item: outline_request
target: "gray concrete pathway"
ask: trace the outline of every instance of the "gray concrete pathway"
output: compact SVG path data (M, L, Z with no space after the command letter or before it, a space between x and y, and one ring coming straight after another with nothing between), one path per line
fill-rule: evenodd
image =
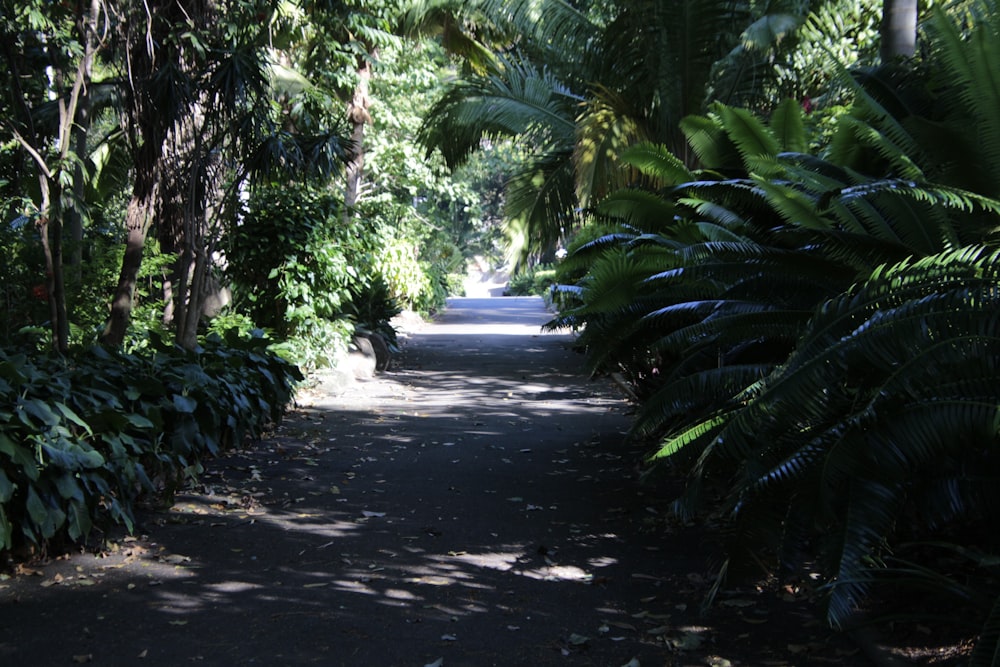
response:
M639 487L634 470L643 448L625 444L626 406L610 385L581 376L582 356L573 351L568 335L540 333L547 316L538 298L456 299L438 321L409 336L402 359L391 371L338 393L304 392L300 407L271 439L212 463L199 484L178 497L175 506L146 516L136 537L119 537L98 557L82 554L33 568L0 583L0 665L292 665L438 667L593 665L602 667L672 665L796 664L774 661L787 641L807 645L818 633L807 627L769 637L767 610L746 599L727 608L729 632L696 613L713 567L698 531L675 532L662 512L670 490Z

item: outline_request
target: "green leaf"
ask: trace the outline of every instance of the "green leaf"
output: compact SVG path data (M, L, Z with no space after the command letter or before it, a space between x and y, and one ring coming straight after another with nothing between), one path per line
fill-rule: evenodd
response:
M771 115L770 127L772 134L777 138L781 152L803 153L809 148L802 117L802 109L799 103L789 98L781 102Z
M86 504L80 499L72 501L69 506L68 519L68 534L71 539L75 541L88 535L92 527L92 520Z
M56 402L54 405L57 411L61 413L63 417L80 427L89 435L93 435L90 425L81 418L68 406L61 402Z
M62 497L67 500L72 499L83 500L83 491L77 478L71 473L66 473L55 478L55 483L56 487Z
M178 394L173 395L173 405L175 410L180 413L189 414L194 413L197 406L197 401L191 397Z
M34 417L46 426L55 426L60 422L60 418L45 401L36 398L24 399L18 398L18 406L22 408L24 412ZM27 420L22 415L22 422L30 426L31 422Z
M755 158L776 156L779 150L778 142L767 127L748 110L719 105L719 111L725 129L730 138L737 146L749 171L753 170L752 164Z
M47 525L50 521L50 515L49 511L38 495L34 485L29 485L25 506L29 517L33 524L40 529L43 535L46 533L43 527Z
M148 418L142 415L134 413L130 413L125 416L131 426L141 429L150 429L154 428L154 423Z
M8 502L11 499L16 488L16 485L12 482L4 471L0 468L0 504Z
M27 477L32 481L37 480L39 476L39 472L37 464L30 450L26 447L15 442L5 434L0 433L0 452L7 454L16 466L20 466Z

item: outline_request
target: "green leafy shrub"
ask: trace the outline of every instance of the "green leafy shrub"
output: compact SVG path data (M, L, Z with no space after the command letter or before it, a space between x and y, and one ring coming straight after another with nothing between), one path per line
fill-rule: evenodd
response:
M331 365L347 347L353 332L353 324L349 318L351 290L363 288L376 243L375 234L360 222L342 218L339 199L328 192L307 186L284 185L280 187L262 187L253 194L245 219L229 233L226 241L228 265L227 276L232 280L234 309L281 339L281 352L305 368Z
M705 168L694 172L663 147L644 145L629 150L623 160L650 178L651 188L619 191L602 202L600 211L618 224L606 234L583 243L569 259L569 271L587 267L584 276L560 289L571 306L556 323L580 328L592 366L623 372L641 403L633 433L659 440L653 460L690 468L687 490L675 508L689 518L710 514L724 522L730 539L722 575L775 575L819 573L830 623L846 627L894 596L871 596L884 583L907 595L932 590L963 602L949 614L970 613L982 629L973 664L996 664L1000 601L984 555L975 596L966 596L969 571L940 556L949 542L982 554L995 553L1000 461L997 316L1000 281L996 234L1000 210L996 177L998 146L997 90L988 84L1000 49L998 18L990 3L977 3L977 21L953 22L940 12L926 28L936 37L931 61L902 77L898 68L863 73L867 87L851 82L855 102L823 154L810 154L798 103L787 102L774 110L768 125L746 110L716 105L709 116L686 118L682 127ZM895 608L897 618L916 610Z
M170 496L184 479L200 473L202 460L261 434L266 425L279 420L301 376L296 368L268 349L268 341L258 332L249 337L211 336L202 346L190 351L167 343L154 333L143 355L123 354L95 348L66 359L7 351L0 352L0 455L0 552L24 542L41 546L57 539L81 540L87 536L95 522L114 521L132 528L135 503L140 497Z
M47 300L45 266L38 235L33 223L27 218L19 218L14 225L0 224L0 309L0 342L8 344L16 340L22 328L46 324L49 318L49 310Z
M351 302L355 319L357 323L357 329L361 331L380 334L394 350L397 346L396 330L390 325L390 320L403 311L396 298L392 296L389 286L381 276L377 276L366 285L352 289L352 298Z
M552 265L540 265L520 272L511 277L507 289L507 293L512 296L546 296L557 281L557 271Z

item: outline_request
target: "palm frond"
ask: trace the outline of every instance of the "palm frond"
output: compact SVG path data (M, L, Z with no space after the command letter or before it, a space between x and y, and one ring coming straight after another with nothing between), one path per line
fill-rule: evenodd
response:
M1000 596L998 596L990 612L987 616L970 658L970 667L997 667L1000 663Z
M977 163L992 175L993 190L987 194L1000 196L1000 187L996 186L1000 156L1000 120L995 112L1000 101L1000 77L996 70L996 63L1000 55L1000 24L994 2L975 3L972 11L971 34L964 38L958 25L942 8L936 8L928 26L938 53L946 69L950 84L956 92L975 127L978 140L977 151L983 156Z
M695 180L695 175L665 145L648 142L642 142L631 146L623 151L620 156L622 162L636 168L643 174L654 179L652 187L657 188L681 184Z
M420 129L418 138L428 151L440 150L450 167L463 163L473 151L478 149L483 139L515 138L529 145L555 150L571 151L574 144L576 107L580 100L551 74L516 56L509 56L499 62L496 69L486 76L472 75L453 84L433 106Z
M623 105L615 100L616 95L598 86L595 92L584 106L583 111L577 119L577 135L574 157L579 205L585 209L595 201L599 201L612 191L632 185L637 181L639 175L620 158L629 146L645 139L642 127L633 119L621 113L620 109Z
M606 197L602 200L598 210L603 215L624 221L636 227L646 230L663 230L676 220L678 210L675 204L657 195L644 190L630 189L616 192Z
M726 132L737 147L740 153L748 173L756 172L758 167L763 165L762 158L773 158L778 154L780 147L777 140L766 126L747 110L720 105L716 108Z
M658 450L650 457L651 461L671 457L689 447L700 449L707 447L718 435L723 429L727 422L727 415L723 413L699 422L672 436L663 440ZM693 507L693 503L684 503L688 507Z
M703 167L721 171L734 171L741 170L742 163L736 146L717 120L711 117L696 115L688 115L681 120L679 126L691 148Z
M702 414L714 412L724 406L749 385L770 373L773 367L769 364L742 364L708 369L692 373L665 385L644 401L632 427L631 434L640 438L667 432L694 413Z
M571 231L576 223L574 188L574 174L571 161L566 151L553 150L535 156L520 167L520 171L512 176L505 189L506 200L505 205L505 230L509 238L508 257L515 265L521 265L531 253L543 253L553 248L563 236Z
M842 533L830 536L837 541L831 551L840 555L839 562L835 569L836 576L829 593L827 613L828 621L835 627L843 627L854 615L871 586L874 568L880 565L880 550L886 543L886 536L890 535L903 500L899 486L863 478L854 480L845 491L847 508L843 523Z
M777 140L781 153L793 153L802 154L807 150L808 144L802 114L801 104L792 99L786 98L773 110L769 124L770 130Z

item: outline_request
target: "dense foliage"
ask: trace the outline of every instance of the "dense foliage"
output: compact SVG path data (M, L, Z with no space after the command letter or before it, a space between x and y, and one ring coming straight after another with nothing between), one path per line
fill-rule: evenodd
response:
M96 522L116 521L132 527L136 501L168 499L181 483L197 475L205 458L244 443L245 439L260 437L268 426L279 420L301 375L296 368L268 350L269 341L257 333L249 337L211 337L195 350L186 350L151 334L142 354L115 353L98 347L65 357L6 352L0 355L0 545L0 552L27 544L45 548L51 540L84 540Z
M997 629L995 572L998 473L996 306L1000 192L997 188L997 92L989 71L1000 50L1000 16L991 2L969 6L967 15L936 12L925 26L928 55L918 63L885 65L841 77L854 103L823 141L808 133L809 119L798 99L775 105L766 124L748 110L717 104L708 115L688 116L680 125L699 164L693 169L667 146L640 143L621 155L644 176L647 187L620 190L600 202L602 232L581 236L560 272L567 283L557 290L568 307L554 324L578 327L593 367L621 373L640 402L634 435L658 438L651 479L663 464L690 471L687 491L675 506L684 517L714 515L729 526L728 554L717 587L743 576L803 577L807 571L819 572L831 623L844 627L881 614L913 616L920 609L892 607L908 589L936 593L925 614L944 599L959 604L951 622L968 621L983 634L973 663L992 664Z
M287 406L295 370L334 365L343 360L356 333L380 333L391 346L396 335L388 321L404 307L430 313L441 306L469 256L485 252L477 231L485 214L472 187L476 172L463 179L446 173L440 160L423 161L414 136L448 61L433 42L404 44L395 30L400 9L395 3L281 4L243 0L138 3L118 1L92 3L4 2L0 27L4 37L0 134L0 287L9 412L3 451L1 552L24 541L43 547L52 538L82 539L93 520L129 521L135 496L164 492L197 470L200 459L255 436ZM423 57L403 58L415 48Z
M337 363L358 331L394 336L389 321L401 308L436 310L472 256L496 260L503 228L510 257L529 269L510 284L513 292L537 292L553 278L547 264L558 257L557 324L577 328L593 369L618 373L639 405L633 435L653 440L650 481L666 469L686 473L689 487L675 507L686 518L714 516L731 534L719 587L747 573L762 579L818 573L831 623L844 626L888 612L883 585L954 596L981 636L973 662L994 665L1000 626L995 577L997 486L997 230L1000 226L1000 96L994 71L1000 59L1000 11L992 0L934 3L831 0L808 2L506 0L312 3L119 1L77 5L1 0L5 95L0 102L0 284L3 300L0 431L0 549L85 537L95 519L130 522L136 497L169 491L210 455L260 433L288 401L297 369ZM926 18L917 47L906 23L920 8Z

